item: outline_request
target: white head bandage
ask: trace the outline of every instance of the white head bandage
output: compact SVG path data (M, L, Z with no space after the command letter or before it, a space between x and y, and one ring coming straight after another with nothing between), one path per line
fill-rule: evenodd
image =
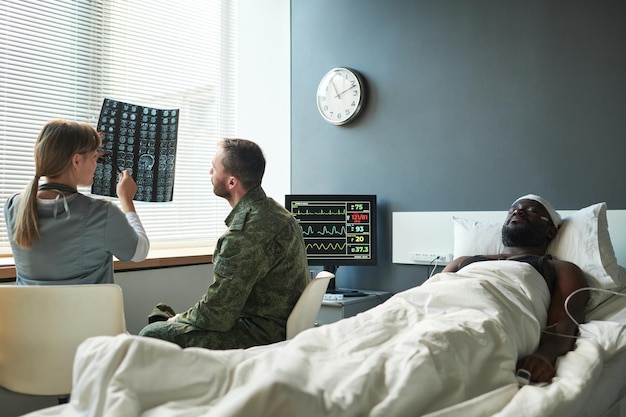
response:
M532 200L537 202L543 206L549 214L550 218L555 226L558 228L562 221L561 217L549 202L543 198L537 195L529 194L518 198L513 204L514 204L521 200Z

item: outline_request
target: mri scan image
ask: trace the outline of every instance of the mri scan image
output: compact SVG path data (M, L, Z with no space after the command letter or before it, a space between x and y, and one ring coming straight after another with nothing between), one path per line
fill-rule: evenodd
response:
M172 202L173 194L179 109L157 109L105 98L100 115L97 129L101 133L105 155L99 160L95 174L91 192L98 195L116 197L116 189L119 171L128 170L139 186L134 200L150 202Z

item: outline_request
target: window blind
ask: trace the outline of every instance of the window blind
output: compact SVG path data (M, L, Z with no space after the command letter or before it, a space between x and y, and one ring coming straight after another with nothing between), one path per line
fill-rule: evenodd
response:
M230 0L179 0L173 1L75 0L44 1L4 0L0 3L0 167L0 203L2 207L9 195L22 191L34 174L33 145L41 128L49 119L62 118L90 122L95 128L104 97L150 107L180 109L173 201L166 203L134 202L152 244L204 242L214 239L226 230L223 221L230 209L226 201L213 195L209 172L218 141L224 137L232 137L235 130L236 56L237 2ZM4 217L1 211L0 252L10 253Z

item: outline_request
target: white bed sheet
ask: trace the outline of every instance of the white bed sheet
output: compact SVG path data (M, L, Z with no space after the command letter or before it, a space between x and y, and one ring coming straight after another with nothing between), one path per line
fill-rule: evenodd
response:
M613 406L621 400L626 402L626 349L622 349L606 361L603 367L600 375L589 396L594 401L588 401L584 403L579 413L575 414L576 417L597 417L602 416ZM620 323L626 326L626 296L613 296L589 314L588 320L601 320ZM626 278L626 269L622 268L621 272Z
M480 416L513 417L565 416L572 417L599 417L626 396L626 310L626 296L613 296L595 310L589 314L589 321L581 326L582 336L575 350L562 357L558 365L557 376L550 385L544 387L529 385L515 391L508 402L498 411L488 411L483 408L485 401L492 401L491 397L498 396L503 393L491 392L480 398L475 398L437 413L429 414L428 417Z
M75 390L70 404L29 414L35 416L89 417L103 415L156 417L161 416L342 416L478 416L525 417L536 416L569 417L588 406L595 387L601 387L603 367L615 358L626 356L626 312L621 299L603 304L580 329L583 336L575 349L560 360L556 379L546 387L526 386L518 390L513 370L517 356L533 350L539 335L536 316L541 322L546 299L545 287L532 284L543 281L530 266L516 262L498 261L498 268L486 272L489 262L478 263L449 279L443 273L429 283L397 295L381 305L357 316L304 332L291 341L273 346L234 351L182 350L173 344L134 336L92 338L81 346L75 365ZM511 276L511 268L523 269L523 277L513 286L504 283L500 276ZM503 297L516 300L505 309L500 308ZM437 336L442 328L446 328L445 337ZM612 396L607 395L603 402L612 402ZM511 338L510 328L518 329Z
M605 416L607 412L622 401L626 401L626 352L622 352L608 360L603 368L597 383L588 397L593 400L585 402L580 411L575 417L596 417ZM612 415L621 416L625 416L618 413Z

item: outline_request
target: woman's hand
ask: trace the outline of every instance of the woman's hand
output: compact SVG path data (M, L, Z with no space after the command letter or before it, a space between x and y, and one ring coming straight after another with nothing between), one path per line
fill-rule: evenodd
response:
M125 171L120 172L118 177L119 179L116 190L124 213L131 212L135 212L135 206L134 208L133 198L135 195L138 187L136 183L128 171L124 170Z

